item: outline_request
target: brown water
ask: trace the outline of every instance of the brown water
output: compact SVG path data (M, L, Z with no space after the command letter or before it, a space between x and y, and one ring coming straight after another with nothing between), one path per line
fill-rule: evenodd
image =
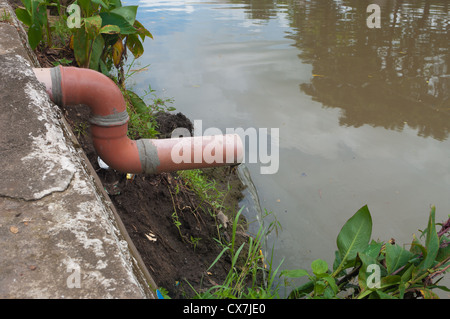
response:
M135 87L141 93L151 85L156 95L174 98L174 106L193 120L202 120L202 128L279 128L279 170L274 174L260 174L261 164L246 163L262 208L273 212L283 228L277 238L273 232L269 237L267 252L274 245L274 264L283 261L282 269L309 268L312 261L319 257L333 263L336 236L347 219L362 206L368 204L373 220L373 238L386 241L393 237L399 245L411 243L413 233L425 228L431 204L437 207L436 222L444 221L450 212L450 130L449 11L450 4L447 0L375 1L334 1L330 0L252 1L158 1L143 0L126 2L139 5L139 18L154 35L154 40L145 40L145 55L140 60L141 66L151 63L147 72L134 75ZM378 3L381 9L381 28L368 28L366 7L370 3ZM255 214L250 192L244 203L248 217Z

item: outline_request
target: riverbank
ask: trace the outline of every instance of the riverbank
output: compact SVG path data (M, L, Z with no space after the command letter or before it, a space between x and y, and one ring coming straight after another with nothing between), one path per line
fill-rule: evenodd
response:
M142 268L142 272L147 273L152 284L142 290L159 288L166 291L171 298L189 298L195 294L190 285L198 292L217 284L221 284L230 269L231 261L225 253L212 269L207 270L224 248L216 241L217 237L227 240L231 238L231 231L226 218L217 219L217 213L229 213L228 220L233 220L233 215L237 212L243 186L234 170L227 167L203 171L203 175L216 183L216 187L226 193L223 210L219 212L205 202L175 173L167 173L149 176L134 176L130 180L127 175L110 170L101 169L91 140L88 119L90 112L88 107L81 105L57 109L53 104L59 116L63 116L63 126L71 138L73 150L82 155L83 160L90 162L85 164L97 185L93 188L104 196L105 202L110 203L122 231ZM46 50L28 53L33 61L33 67L54 67L53 63L64 57L70 59L70 50ZM170 135L171 131L178 127L192 127L191 123L184 115L163 113L158 118L159 129L162 136ZM88 268L87 264L99 264L86 257L83 261L79 261L82 271L87 273ZM89 231L104 226L94 215L89 220L98 227L88 226ZM238 244L248 239L243 231L238 231L236 240ZM16 20L12 13L7 13L5 25ZM135 294L111 294L120 298L135 298ZM53 297L57 298L57 294L49 295L34 293L35 297ZM22 33L22 45L27 48L26 34ZM21 294L10 295L3 290L1 295L21 297ZM76 219L68 217L67 223L78 223ZM74 254L80 246L75 244L70 252ZM55 206L51 198L47 197L49 207ZM10 0L9 2L14 8L18 1ZM83 291L78 289L79 297L83 297ZM90 294L85 291L84 297L89 298ZM8 277L3 277L2 281L12 279ZM15 133L20 134L22 130L16 129ZM36 270L35 261L31 269ZM29 263L24 254L24 262ZM83 288L87 282L82 280ZM5 233L10 237L13 232ZM3 226L10 225L3 221ZM70 299L72 294L65 294ZM30 224L27 218L25 224ZM37 289L43 289L37 284ZM72 212L79 215L79 211ZM61 288L55 286L56 291Z
M118 212L129 234L158 286L166 289L171 298L188 298L194 296L194 291L188 286L187 281L196 291L200 292L214 285L222 283L230 268L231 260L225 256L210 270L206 271L223 249L214 239L220 236L229 240L232 236L230 224L220 227L216 218L206 212L218 213L208 203L204 203L186 184L176 173L164 173L156 175L137 175L130 179L124 174L100 168L97 155L92 144L88 121L90 111L85 105L64 107L63 112L68 122L76 133L78 141L98 175ZM225 167L203 170L204 175L217 184L217 189L226 192L224 199L225 212L229 213L228 220L232 221L238 210L244 187L234 169ZM169 135L173 129L178 127L191 128L193 123L181 113L175 114L162 113L157 119L161 135ZM247 240L243 228L237 235L239 244ZM180 226L177 227L173 213L176 212Z

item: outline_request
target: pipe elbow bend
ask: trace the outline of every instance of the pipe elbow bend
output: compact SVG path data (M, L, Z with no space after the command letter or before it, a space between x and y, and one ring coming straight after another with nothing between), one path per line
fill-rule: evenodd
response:
M82 68L58 66L54 68L33 69L37 79L45 85L47 93L54 103L61 106L80 104L84 104L90 107L91 111L90 123L93 142L96 152L109 167L124 173L141 173L152 174L178 170L219 166L238 164L242 162L242 141L238 135L224 135L212 137L191 137L168 139L144 139L135 141L128 138L127 134L129 117L127 112L126 103L120 90L111 79L97 71Z

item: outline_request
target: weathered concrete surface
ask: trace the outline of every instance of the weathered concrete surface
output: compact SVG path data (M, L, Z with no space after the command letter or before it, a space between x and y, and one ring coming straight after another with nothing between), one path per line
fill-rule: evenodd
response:
M10 23L0 23L0 230L0 298L154 298L155 285L129 238L108 197L104 192L96 175L60 114L59 109L49 100L44 88L36 79L32 70L34 58L23 44L23 35L15 20L15 15L5 0L0 0L0 17L3 10L10 10Z

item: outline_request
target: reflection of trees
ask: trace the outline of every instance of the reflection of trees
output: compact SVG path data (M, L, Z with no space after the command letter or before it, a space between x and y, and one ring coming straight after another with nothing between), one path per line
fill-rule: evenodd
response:
M449 95L450 77L448 69L450 62L448 29L449 9L449 0L373 0L369 1L355 0L284 0L275 3L286 5L288 17L291 22L291 30L287 37L295 40L295 44L300 50L299 58L313 66L313 77L310 83L300 84L300 89L328 107L338 107L343 110L340 124L358 127L365 124L399 130L406 124L418 130L421 136L431 136L439 140L447 138L450 128L450 100ZM234 1L249 4L249 11L258 12L258 19L273 17L274 1L254 1ZM365 23L369 14L366 10L368 3L377 3L381 6L382 24L381 29L369 29ZM252 11L255 3L259 3L258 10ZM256 18L252 12L250 18Z
M431 136L442 141L449 135L450 117L447 69L449 62L447 27L444 23L448 17L447 1L400 1L381 1L382 23L381 29L369 29L366 24L366 14L367 1L343 1L339 6L334 0L306 3L298 8L294 8L291 13L292 22L295 32L290 36L302 52L298 57L312 63L314 76L311 82L300 85L302 90L327 106L341 108L343 112L340 124L358 127L365 124L400 130L406 123L411 127L418 129L421 136Z

